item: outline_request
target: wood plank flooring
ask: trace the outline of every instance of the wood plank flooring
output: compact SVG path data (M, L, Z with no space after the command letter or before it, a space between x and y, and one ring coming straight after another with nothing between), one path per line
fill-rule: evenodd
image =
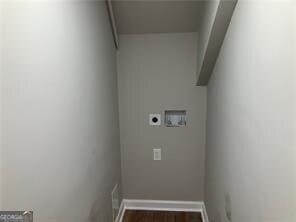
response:
M133 210L127 210L124 215L124 217L123 222L202 222L202 218L200 213L196 212L177 212L157 211L153 211Z

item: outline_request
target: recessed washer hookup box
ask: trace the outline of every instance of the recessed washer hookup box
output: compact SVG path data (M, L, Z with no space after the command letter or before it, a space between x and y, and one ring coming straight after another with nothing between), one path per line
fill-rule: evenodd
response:
M33 211L0 211L0 222L33 222Z

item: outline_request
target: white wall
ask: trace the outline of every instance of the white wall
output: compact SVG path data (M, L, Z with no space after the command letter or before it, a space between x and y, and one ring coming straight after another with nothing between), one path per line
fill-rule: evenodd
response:
M199 76L201 71L206 52L210 38L211 33L215 20L217 12L220 2L220 0L209 0L211 1L206 1L205 4L203 14L201 21L200 27L198 31L198 43L197 64L197 71L196 69L197 76L197 80Z
M2 209L2 203L3 199L2 194L2 175L2 141L2 100L1 89L0 91L0 209ZM2 52L0 49L0 78L1 80L3 70L2 69L2 60L3 54L2 56ZM2 19L3 21L1 14L2 16L3 10L3 6L0 1L0 27L2 27ZM0 37L0 46L3 40L1 39L3 38L1 34ZM3 30L1 29L0 29L1 31Z
M2 96L1 121L3 144L1 158L2 205L2 210L34 210L34 221L51 222L112 221L111 208L111 191L116 183L120 182L120 162L117 87L116 62L114 43L106 9L105 2L87 1L0 1L3 6L1 32L1 54L6 56L2 58L1 92Z
M296 97L295 88L295 52L293 48L296 42L295 34L296 24L293 20L292 1L248 1L240 0L236 8L208 88L208 105L206 163L206 204L210 219L214 222L227 221L225 217L225 196L230 195L232 214L232 221L247 222L294 222L296 209L295 201L296 185L294 177L296 173L295 136L295 101Z
M296 61L296 45L295 41L296 37L296 3L294 0L294 4L292 7L294 10L293 15L294 13L293 23L294 24L292 24L294 28L292 28L292 29L294 33L294 41L293 45L294 45L293 61ZM294 170L294 185L296 185L296 149L294 149ZM294 118L294 136L293 134L294 140L294 144L296 144L296 118ZM296 209L296 190L294 190L294 205ZM296 96L294 96L294 114L296 110ZM296 62L294 62L294 73L296 73ZM296 87L293 87L294 90L293 95L296 95ZM294 215L293 216L295 220L296 218L296 211L294 211ZM294 86L296 86L296 79L294 76Z
M120 47L118 55L118 70L121 148L122 158L123 192L124 198L145 199L188 200L203 200L204 174L205 123L206 117L206 87L195 87L196 56L197 50L196 33L180 33L176 34L120 35ZM188 120L187 126L178 128L161 126L157 127L149 126L148 117L150 113L158 113L163 114L166 109L179 110L187 110ZM162 147L162 161L153 161L152 151L154 147Z

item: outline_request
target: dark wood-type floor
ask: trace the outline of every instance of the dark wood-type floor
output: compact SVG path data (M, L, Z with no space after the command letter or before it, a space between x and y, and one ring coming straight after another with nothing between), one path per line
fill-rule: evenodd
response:
M196 212L177 212L157 211L151 211L127 210L125 213L124 217L123 222L202 222L202 218L200 213Z

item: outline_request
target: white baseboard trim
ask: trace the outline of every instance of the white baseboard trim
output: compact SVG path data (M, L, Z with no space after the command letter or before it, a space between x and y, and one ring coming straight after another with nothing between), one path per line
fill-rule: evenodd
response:
M123 217L126 210L143 210L164 211L177 211L196 212L200 212L202 215L203 222L209 222L204 202L192 201L176 201L154 200L139 200L123 199L120 208L119 213L117 217L116 222L121 222L123 221Z
M124 200L123 200L120 205L119 211L117 216L115 222L121 222L123 220L124 212L125 212L124 205Z
M208 215L206 209L205 203L203 201L202 210L202 216L203 222L209 222Z

